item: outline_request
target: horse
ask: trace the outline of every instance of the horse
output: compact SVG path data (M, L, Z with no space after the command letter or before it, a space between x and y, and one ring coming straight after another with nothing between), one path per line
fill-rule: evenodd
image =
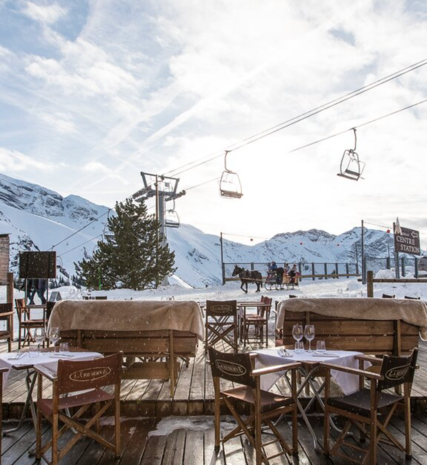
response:
M233 271L232 276L238 275L241 281L241 288L246 294L248 291L248 283L255 283L257 287L256 292L260 292L260 289L262 285L262 276L261 272L254 270L251 271L244 268L242 268L236 265Z

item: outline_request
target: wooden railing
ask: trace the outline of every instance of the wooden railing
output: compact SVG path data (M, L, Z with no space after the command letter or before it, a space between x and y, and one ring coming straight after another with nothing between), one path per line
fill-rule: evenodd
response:
M427 283L427 278L402 278L398 279L394 278L373 278L373 271L367 271L367 297L374 298L374 283L394 283L392 284L400 283Z

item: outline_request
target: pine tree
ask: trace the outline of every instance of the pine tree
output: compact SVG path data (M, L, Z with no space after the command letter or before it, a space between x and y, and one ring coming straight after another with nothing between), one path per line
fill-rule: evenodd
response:
M140 290L157 285L167 276L175 271L174 264L175 254L169 250L168 244L162 244L158 237L161 224L152 215L147 215L147 208L144 202L136 203L128 198L124 202L116 203L116 215L111 217L107 221L108 234L103 241L99 241L91 258L84 259L76 264L77 275L84 280L89 288L98 288L101 282L103 289L127 288L135 290Z

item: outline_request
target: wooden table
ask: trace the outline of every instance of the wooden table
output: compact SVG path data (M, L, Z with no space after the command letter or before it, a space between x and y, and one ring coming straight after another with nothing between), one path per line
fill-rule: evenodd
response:
M8 372L12 369L21 371L26 370L26 384L27 394L25 404L23 409L17 426L3 432L5 434L11 433L20 430L29 408L35 429L37 426L37 422L36 407L33 398L33 393L37 377L34 368L37 366L42 365L52 371L56 371L59 359L70 360L91 360L98 357L102 357L101 353L86 351L76 348L70 350L70 355L67 355L58 353L58 356L53 356L54 348L43 349L39 355L36 351L34 356L30 356L30 352L4 353L0 354L0 370Z
M288 350L284 351L280 348L273 349L263 349L255 351L257 354L255 365L257 369L286 363L303 362L299 370L304 379L297 391L298 397L303 392L306 386L310 386L314 395L305 408L304 408L299 400L297 400L298 409L312 436L314 448L318 449L317 437L313 429L306 413L312 403L316 398L323 411L324 409L324 404L320 394L324 387L324 383L318 384L315 380L316 374L321 367L323 361L329 364L354 368L359 368L359 361L356 357L364 354L354 351L333 350L328 350L323 354L319 354L315 352L302 351L297 353L293 350ZM359 377L354 375L339 371L332 371L331 373L335 381L345 394L349 394L356 391L359 387ZM266 390L270 389L277 381L281 375L285 375L285 380L290 388L290 382L285 373L262 376L261 387ZM332 421L331 425L338 430ZM368 367L369 363L365 365Z
M195 357L198 340L203 341L203 320L200 308L195 301L135 301L90 300L86 301L60 301L55 305L49 324L60 327L61 339L73 346L81 347L107 355L122 351L126 360L127 368L123 375L123 379L155 379L170 380L170 393L173 398L181 359L188 365L189 357Z

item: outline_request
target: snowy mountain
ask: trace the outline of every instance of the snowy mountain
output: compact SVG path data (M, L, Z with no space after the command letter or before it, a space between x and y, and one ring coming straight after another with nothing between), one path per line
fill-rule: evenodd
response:
M55 192L37 185L14 179L0 174L0 234L10 234L11 250L11 270L16 272L20 251L38 250L42 251L53 250L57 251L57 262L70 277L75 274L74 263L81 260L84 256L90 256L98 241L102 239L109 208L94 204L80 197L72 195L64 198ZM357 258L360 262L360 236L361 228L358 227L337 236L316 229L277 234L270 239L256 245L250 246L223 239L223 260L226 264L226 274L230 275L234 263L254 264L257 269L265 271L267 262L274 260L278 263L288 262L315 263L355 263ZM189 287L202 287L221 284L222 280L221 267L221 246L219 236L206 234L191 225L182 225L177 229L168 229L167 233L170 249L175 251L177 272L170 282ZM390 254L392 245L389 234L381 231L367 230L365 236L365 254L372 257L386 257L390 246Z
M97 242L101 238L108 215L108 207L96 205L78 196L69 196L65 198L55 192L37 185L14 179L0 174L0 231L4 234L10 234L11 251L11 271L16 271L18 264L20 251L36 250L40 251L55 250L58 258L57 263L71 275L75 273L74 268L74 262L81 259L86 254L91 254Z

